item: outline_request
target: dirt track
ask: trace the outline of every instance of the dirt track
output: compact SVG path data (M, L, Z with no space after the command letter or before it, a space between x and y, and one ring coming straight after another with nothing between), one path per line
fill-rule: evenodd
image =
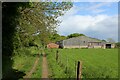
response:
M43 56L42 67L42 78L48 78L48 68L46 56Z
M43 55L42 68L42 77L40 78L48 78L48 69L47 60L45 55ZM39 56L37 56L37 57L32 68L27 74L28 75L24 76L24 79L27 80L30 78L31 78L32 73L35 72L36 68L38 64L39 58Z

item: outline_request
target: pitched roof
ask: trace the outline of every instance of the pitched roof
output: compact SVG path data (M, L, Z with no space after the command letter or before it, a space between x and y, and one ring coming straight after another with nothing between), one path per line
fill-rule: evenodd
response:
M98 39L85 36L77 36L79 37L75 37L64 40L62 41L70 40L74 40L78 39L78 40L82 41L95 42L101 42L103 41Z

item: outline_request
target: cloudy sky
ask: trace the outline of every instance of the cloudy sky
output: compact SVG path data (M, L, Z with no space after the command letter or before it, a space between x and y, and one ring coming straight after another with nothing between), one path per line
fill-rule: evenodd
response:
M116 2L75 2L74 1L73 6L69 11L68 10L64 16L58 18L62 21L62 22L58 28L57 29L59 34L61 35L65 35L65 36L70 34L73 33L81 33L86 35L90 37L101 39L113 38L116 41L118 41L118 3Z

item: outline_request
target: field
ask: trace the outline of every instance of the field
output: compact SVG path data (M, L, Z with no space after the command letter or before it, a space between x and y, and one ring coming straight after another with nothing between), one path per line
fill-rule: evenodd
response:
M51 49L53 50L46 50L48 62L49 70L50 74L49 75L50 78L76 78L76 65L78 60L81 61L82 61L82 78L118 78L118 50L116 49L58 49L59 53L58 52L59 57L58 55L58 60L57 62L55 58L56 56L56 49Z
M97 78L95 79L102 78L118 78L118 51L117 49L46 49L45 52L46 52L47 62L49 64L45 64L48 65L48 74L49 72L48 78L76 78L76 73L77 63L78 61L82 62L82 78L86 80L88 78ZM41 54L39 49L34 47L30 47L32 48L25 48L18 50L22 53L21 55L18 51L18 54L14 55L14 57L12 57L13 63L12 68L18 72L16 73L9 73L11 74L7 77L12 76L16 78L17 78L17 76L13 76L16 74L20 75L18 76L18 79L20 79L19 77L21 74L24 77L30 72L37 57L38 52L40 54ZM36 70L33 72L29 78L41 78L42 76L42 70L43 56L40 55L39 58L38 65L36 66ZM8 68L7 66L2 69L6 69L7 74L9 72L10 72L9 66ZM58 50L58 59L56 62L56 51ZM3 64L9 65L10 63L7 62Z

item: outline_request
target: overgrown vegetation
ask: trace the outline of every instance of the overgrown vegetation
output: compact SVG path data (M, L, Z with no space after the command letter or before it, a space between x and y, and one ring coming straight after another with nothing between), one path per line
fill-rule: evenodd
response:
M31 54L34 50L30 47L36 47L36 51L37 51L41 48L45 47L45 46L50 40L49 35L51 35L56 32L55 28L58 26L59 22L57 18L60 16L61 16L68 10L72 7L72 3L70 2L30 2L3 2L2 5L2 27L3 25L2 32L2 47L3 51L2 54L3 72L2 70L3 75L3 79L5 79L10 78L10 79L14 78L18 79L24 77L22 76L26 75L26 71L28 71L32 63L34 60L33 54ZM20 66L19 68L16 64L19 64ZM27 62L29 61L29 58L31 62ZM32 59L33 61L31 61ZM28 67L29 65L29 68ZM25 67L27 68L24 68ZM9 75L10 74L12 75Z
M15 53L17 54L12 57L12 58L14 61L13 65L13 69L17 69L16 70L24 72L26 74L31 70L33 66L38 54L41 54L38 52L40 52L36 47L33 47L29 48L24 48L17 50L20 52ZM39 62L42 62L42 58L41 60L40 58ZM41 76L41 74L38 75ZM39 57L41 58L41 56ZM40 68L39 70L41 70ZM21 53L22 53L22 54L21 55ZM19 54L19 55L18 56L18 54ZM40 73L41 73L41 72L40 71ZM24 74L24 76L25 76L25 75ZM31 78L32 78L32 77L31 76Z

